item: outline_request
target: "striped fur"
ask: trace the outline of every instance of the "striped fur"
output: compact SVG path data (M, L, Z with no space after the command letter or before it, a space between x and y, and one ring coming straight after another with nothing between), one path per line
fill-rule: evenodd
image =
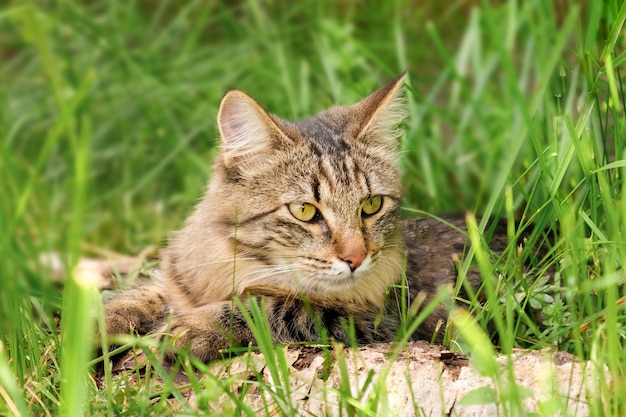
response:
M149 283L122 293L106 304L107 332L126 333L133 329L143 332L159 330L168 311L173 312L171 332L179 346L189 348L192 354L205 361L217 358L220 350L234 343L245 345L255 341L240 311L233 307L232 297L239 297L246 303L253 297L265 299L273 337L276 342L319 340L323 328L334 339L348 341L345 325L350 317L355 324L354 333L359 343L391 339L399 326L398 293L389 298L389 287L401 282L407 244L397 223L401 186L397 165L399 125L404 116L403 76L399 76L357 104L330 108L307 120L291 123L269 114L247 95L238 91L228 93L222 101L218 115L222 144L206 194L164 252L162 262L163 282ZM289 203L310 203L318 209L316 217L308 222L298 220L289 210ZM437 254L447 272L439 281L451 282L455 276L451 253ZM416 275L410 294L416 297L422 287L433 295L441 282L422 282ZM367 216L362 210L362 203L373 196L383 196L379 212ZM430 337L437 322L420 331L419 336ZM440 262L427 256L416 262L418 270L422 261ZM145 304L147 294L152 294L155 303ZM465 243L465 237L458 233L457 239ZM397 303L384 305L390 299Z

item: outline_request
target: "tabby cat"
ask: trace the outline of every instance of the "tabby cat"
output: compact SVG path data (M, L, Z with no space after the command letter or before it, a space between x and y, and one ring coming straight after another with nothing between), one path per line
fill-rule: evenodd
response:
M466 243L462 219L449 219L447 224L430 219L399 222L401 179L397 165L400 124L406 114L403 93L404 74L399 76L355 105L333 107L309 119L291 123L266 112L251 97L239 91L230 91L222 100L217 117L222 143L205 196L163 253L160 280L144 283L122 292L105 303L106 330L109 334L169 332L176 347L185 348L200 360L209 361L220 357L220 351L230 346L255 344L255 339L233 297L238 297L248 309L251 298L264 299L273 340L278 343L320 340L324 331L329 338L349 343L348 320L353 321L353 335L359 343L393 340L401 321L399 285L406 270L409 303L417 297L425 304L437 293L438 286L455 283L456 272L453 258L462 256ZM412 336L429 340L443 332L437 327L446 317L443 307L431 315ZM477 286L479 278L470 272L470 278Z

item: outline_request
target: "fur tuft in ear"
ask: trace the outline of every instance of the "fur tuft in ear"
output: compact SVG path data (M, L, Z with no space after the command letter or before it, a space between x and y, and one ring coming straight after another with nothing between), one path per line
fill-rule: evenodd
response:
M241 91L234 90L227 93L222 100L219 109L217 119L222 141L222 155L225 167L240 171L245 170L265 161L276 139L284 136L280 129L265 110L250 97Z
M404 92L403 84L405 80L405 71L385 85L354 105L358 114L361 116L361 125L362 127L356 136L356 140L384 142L394 147L397 146L397 141L403 132L398 126L404 119L407 114L406 98Z

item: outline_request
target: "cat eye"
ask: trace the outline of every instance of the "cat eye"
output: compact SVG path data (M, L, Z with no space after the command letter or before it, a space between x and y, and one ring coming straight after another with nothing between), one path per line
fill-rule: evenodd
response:
M376 213L381 209L382 205L382 196L378 195L370 197L364 201L361 207L362 211L365 215L372 215Z
M290 203L288 206L289 210L294 217L299 220L304 222L308 222L315 218L317 212L317 208L313 205L309 203Z

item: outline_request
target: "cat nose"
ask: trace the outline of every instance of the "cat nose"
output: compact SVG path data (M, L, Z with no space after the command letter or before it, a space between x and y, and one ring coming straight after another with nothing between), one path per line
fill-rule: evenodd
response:
M353 272L361 265L365 258L365 256L361 255L350 255L343 258L342 257L342 261L346 262L349 266L352 272Z

